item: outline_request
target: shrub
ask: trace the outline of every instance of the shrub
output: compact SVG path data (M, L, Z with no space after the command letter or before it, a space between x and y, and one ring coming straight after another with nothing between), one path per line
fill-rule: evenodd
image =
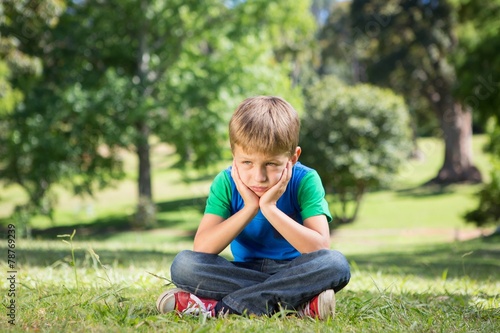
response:
M301 144L303 151L301 158L305 163L316 169L322 178L327 193L333 193L340 202L340 212L333 212L337 222L344 223L351 222L355 220L364 193L370 188L376 188L389 185L401 165L407 158L411 152L409 118L409 112L402 98L394 94L391 90L378 88L367 84L360 84L353 86L347 86L339 82L335 77L328 76L306 91L306 111L302 120L302 133ZM353 204L354 209L348 209L349 204Z
M478 207L466 213L464 217L467 222L475 223L479 227L487 225L497 225L498 227L497 231L500 231L500 146L500 124L498 120L490 119L487 126L489 137L489 141L485 148L485 151L491 154L492 160L491 181L483 186L481 190L477 193L478 203Z
M500 162L497 162L491 173L491 181L483 186L483 187L477 194L479 201L477 208L466 213L464 217L467 222L475 223L479 227L487 225L496 225L500 224Z

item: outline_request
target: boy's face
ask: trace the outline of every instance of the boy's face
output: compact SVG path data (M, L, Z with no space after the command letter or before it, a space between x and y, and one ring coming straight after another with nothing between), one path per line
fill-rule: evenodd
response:
M290 161L294 164L297 162L301 152L301 148L297 146L295 154L291 156L288 154L277 154L279 155L244 151L240 146L235 145L233 149L233 159L238 171L240 178L245 185L254 192L257 196L261 197L264 193L279 181L288 161Z

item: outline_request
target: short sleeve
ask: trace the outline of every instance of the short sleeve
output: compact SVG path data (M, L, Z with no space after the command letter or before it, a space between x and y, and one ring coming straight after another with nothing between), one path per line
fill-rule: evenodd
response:
M303 220L316 215L325 215L329 223L333 220L325 197L325 191L320 178L317 172L313 170L303 177L299 185L298 196L299 205L301 210L301 215Z
M226 219L230 216L231 212L231 200L232 194L231 183L228 175L226 171L221 171L214 179L211 185L205 209L205 214L212 214L220 216Z

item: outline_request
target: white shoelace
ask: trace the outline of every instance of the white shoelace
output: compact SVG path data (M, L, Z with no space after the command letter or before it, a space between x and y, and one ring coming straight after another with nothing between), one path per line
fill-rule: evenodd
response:
M192 315L201 315L206 318L212 317L211 305L208 306L208 309L205 305L198 297L192 294L190 294L190 300L191 300L188 305L184 311L182 311L183 314Z

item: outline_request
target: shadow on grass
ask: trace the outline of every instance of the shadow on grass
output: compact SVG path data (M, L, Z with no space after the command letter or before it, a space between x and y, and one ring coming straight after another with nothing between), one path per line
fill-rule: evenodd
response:
M115 250L103 249L95 249L95 253L99 256L99 260L103 265L113 267L128 267L132 266L137 267L158 266L161 262L168 268L177 252L169 252L149 250L127 250L119 249ZM56 248L32 248L19 251L18 260L19 267L39 267L56 266L69 264L72 260L70 249ZM89 253L87 248L77 248L75 251L75 257L76 267L81 268L88 268L95 267L97 264Z
M500 264L498 260L500 256L500 236L480 238L474 240L445 244L431 245L416 251L407 253L403 252L399 253L394 252L390 253L377 253L358 255L352 255L348 256L348 260L352 262L353 266L357 266L361 271L390 273L398 275L410 275L433 278L449 278L462 277L466 276L473 279L482 280L490 279L499 280Z
M139 229L133 227L132 222L133 216L125 215L116 215L94 220L95 221L88 223L78 223L70 225L56 226L43 229L32 228L31 233L31 237L35 239L54 239L58 235L71 234L76 228L79 240L106 240L118 233L135 231ZM182 211L189 210L202 213L205 206L206 197L196 197L192 198L161 202L156 204L158 215L165 213L171 213L175 217L177 212L182 217ZM180 218L165 218L159 217L157 221L158 228L177 228L186 222ZM185 236L179 236L181 240L192 240L196 231L194 227L186 231ZM2 221L0 231L6 234L6 226L8 222Z
M166 201L158 203L156 205L158 212L172 212L177 211L188 208L195 209L201 213L202 213L205 207L206 199L204 195L203 197L199 197L170 201ZM170 223L167 221L159 221L165 224Z
M443 185L427 184L422 184L422 185L415 187L403 189L395 190L396 195L403 197L408 197L421 198L437 196L453 193L454 191L452 187Z

